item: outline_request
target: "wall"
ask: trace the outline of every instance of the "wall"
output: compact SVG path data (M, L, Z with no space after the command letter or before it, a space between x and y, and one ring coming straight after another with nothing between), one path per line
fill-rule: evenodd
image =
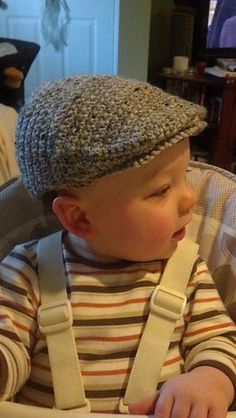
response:
M37 0L9 0L7 9L0 12L0 36L7 38L14 38L34 42L41 46L39 53L30 70L25 81L25 98L29 97L37 87L49 81L63 77L78 74L89 74L93 73L106 74L118 74L143 80L147 80L151 5L151 0L67 0L71 19L67 29L68 33L66 45L62 45L57 50L43 38L41 28L41 20L43 16L45 2ZM62 12L61 18L65 17Z
M149 41L151 8L151 0L120 0L120 16L119 20L120 24L119 31L119 47L118 70L118 74L142 80L147 80L148 72Z
M172 12L174 5L174 0L152 0L151 17L150 39L149 56L149 71L148 78L151 82L154 74L164 66L173 65L169 61L169 38L171 18Z

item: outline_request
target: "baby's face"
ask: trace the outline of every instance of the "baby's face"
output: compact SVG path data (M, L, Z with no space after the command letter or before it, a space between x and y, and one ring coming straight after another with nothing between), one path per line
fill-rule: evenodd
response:
M132 168L124 172L105 177L99 180L87 189L85 193L87 216L92 225L95 232L90 239L88 244L94 252L110 261L114 261L118 259L125 259L133 261L146 261L167 258L174 252L178 243L185 235L185 228L192 218L191 210L195 202L195 195L186 181L186 171L188 167L190 157L188 140L184 140L163 152L148 163L139 168Z

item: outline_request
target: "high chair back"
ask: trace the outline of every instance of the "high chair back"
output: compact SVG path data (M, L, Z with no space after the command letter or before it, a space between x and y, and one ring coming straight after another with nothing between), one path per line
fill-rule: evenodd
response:
M196 192L198 197L194 212L193 220L187 230L188 237L198 243L201 257L205 260L221 295L232 317L236 320L236 176L233 174L219 168L206 164L195 162L191 162L189 171L187 175L190 183ZM53 213L48 210L41 200L32 200L19 179L14 178L0 188L0 211L1 215L0 232L0 261L18 243L45 236L61 228L60 224Z
M194 210L193 222L188 226L187 237L200 244L200 254L207 264L215 281L217 287L231 317L236 321L236 176L221 169L205 164L192 162L187 176L189 181L198 195L197 203ZM62 228L53 213L48 211L42 201L32 200L18 178L14 179L0 188L0 210L1 214L0 235L0 260L18 243L45 236ZM0 417L9 418L37 418L42 415L47 418L75 418L80 415L75 411L68 411L52 410L15 404L11 402L1 402L0 407ZM230 418L236 418L236 411L228 414ZM98 414L90 414L90 417Z
M188 176L189 181L196 192L198 197L194 212L193 220L188 227L188 237L199 244L199 249L200 255L206 263L216 284L219 292L229 313L236 323L236 176L222 169L202 163L192 162Z
M55 215L48 210L41 200L32 199L18 178L13 178L0 187L0 211L1 215L0 230L0 260L2 260L11 250L16 244L28 241L45 236L61 228L60 224Z

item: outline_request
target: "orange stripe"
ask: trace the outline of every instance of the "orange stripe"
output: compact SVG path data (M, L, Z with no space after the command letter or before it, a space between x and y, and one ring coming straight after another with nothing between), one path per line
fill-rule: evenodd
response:
M3 314L4 315L0 315L0 319L8 319L11 317L9 315Z
M108 275L121 274L125 275L143 272L146 273L152 273L154 274L159 273L161 272L161 268L160 268L156 270L143 269L141 268L141 269L132 270L126 271L128 270L101 270L95 271L97 270L90 271L70 270L68 270L66 274L73 274L85 276L92 275L90 276L97 275Z
M49 402L45 403L43 403L37 399L36 401L32 396L32 399L30 396L26 396L26 395L21 393L20 396L21 400L24 400L26 404L34 406L33 405L40 407L48 408L52 408L53 407L48 405L50 405ZM46 396L50 396L53 400L52 395L48 395ZM37 390L37 396L39 392ZM33 394L31 395L33 396Z
M131 340L140 339L141 335L142 334L138 334L129 336L113 337L78 337L77 339L81 341L105 341L110 342L119 341L127 341Z
M37 252L36 252L32 254L32 260L37 260Z
M15 310L19 307L21 309L19 309L21 314L28 314L32 316L36 315L36 311L35 309L31 309L26 307L25 306L20 304L16 302L13 303L11 299L5 297L1 299L0 300L0 304L5 302L10 303L8 304L13 306L7 307L4 304L1 309L8 308Z
M197 282L193 283L189 283L187 287L190 288L195 288L200 284Z
M176 327L175 328L175 332L179 332L183 330L185 327L185 325L181 325Z
M16 327L17 328L27 332L28 333L32 334L32 330L24 325L19 323L14 320L12 320L12 322Z
M199 271L198 270L197 275L200 275L205 273L209 273L209 270L207 269L203 269L205 270Z
M231 323L220 324L222 325L217 325L209 327L206 327L195 331L189 332L186 333L185 336L191 336L198 335L202 333L204 333L208 331L218 330L223 329L230 327L232 327L232 323L230 322Z
M72 306L75 307L98 307L102 308L107 307L118 307L130 304L139 303L141 303L149 301L151 299L148 297L144 298L141 298L131 299L127 301L116 303L82 303L84 302L78 303L72 303Z
M81 372L83 376L106 376L113 375L126 374L131 372L131 368L126 368L128 369L109 370L99 371L83 371Z
M38 299L34 293L32 286L32 285L29 279L23 272L12 266L6 263L2 263L2 267L3 266L7 269L16 273L20 276L27 282L28 286L32 289L32 293L34 300L34 301L38 306L39 302Z
M236 361L234 359L230 358L229 359L233 365L235 369L236 365Z
M195 303L199 303L212 302L218 301L222 300L218 297L214 297L210 298L206 298L198 299L199 298L194 299L194 301Z
M50 367L39 363L34 361L35 360L32 360L32 364L35 368L40 369L46 371L50 372L48 371L50 371Z
M28 277L21 271L15 267L13 267L13 266L3 262L2 265L3 266L7 269L17 273L18 274L31 286L29 287L32 287L31 283Z
M32 333L32 331L27 327L22 324L21 324L16 321L12 320L11 316L9 315L0 315L0 320L3 319L8 319L18 328L30 333Z
M110 409L105 410L101 409L100 411L100 409L96 409L96 413L109 414L120 414L120 411L118 410L108 410Z
M172 364L177 363L183 359L181 358L183 357L180 356L176 357L172 359L168 360L164 362L164 366L167 366Z

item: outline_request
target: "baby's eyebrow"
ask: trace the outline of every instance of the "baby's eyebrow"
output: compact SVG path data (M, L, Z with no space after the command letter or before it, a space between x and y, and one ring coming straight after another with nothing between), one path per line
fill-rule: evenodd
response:
M170 165L172 166L168 168L164 167L160 167L160 166L158 163L157 165L152 167L149 172L145 173L146 174L143 178L144 183L145 182L158 181L156 180L163 181L161 180L165 181L167 177L171 175L172 176L176 169L179 172L179 165L177 169L174 165ZM189 163L191 162L188 162L188 164L184 164L182 167L182 173L186 173L186 171L191 171L191 167L189 167Z
M150 164L148 168L148 162L147 165L142 165L144 166L140 167L140 174L142 169L142 178L145 182L151 180L159 175L160 175L161 171L162 171L157 161L156 164L151 167ZM150 163L153 162L154 164L154 160L151 160Z

